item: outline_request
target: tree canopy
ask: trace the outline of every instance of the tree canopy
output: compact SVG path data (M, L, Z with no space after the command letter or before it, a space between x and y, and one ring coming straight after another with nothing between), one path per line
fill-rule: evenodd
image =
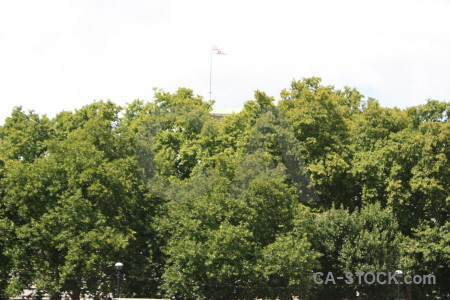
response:
M401 269L412 274L434 274L438 284L411 288L416 298L448 297L449 258L450 158L449 102L430 100L425 104L404 109L382 107L377 100L365 97L355 89L347 87L341 90L322 85L319 77L292 81L290 87L281 92L278 100L258 90L240 112L225 116L219 123L211 114L213 104L183 87L172 93L154 89L154 101L135 100L123 107L108 101L98 101L71 112L63 111L51 119L16 107L0 129L0 298L13 297L33 285L37 298L45 294L56 300L66 293L74 300L86 295L99 299L115 294L116 284L114 262L121 261L125 264L120 278L122 294L131 297L174 296L181 299L289 299L293 296L327 299L353 298L357 292L370 299L395 294L394 286L328 286L314 284L313 272L391 272Z

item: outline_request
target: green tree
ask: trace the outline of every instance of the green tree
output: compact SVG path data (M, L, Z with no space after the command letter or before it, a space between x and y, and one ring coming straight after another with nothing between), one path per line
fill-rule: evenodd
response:
M192 90L181 88L174 94L164 92L160 90L155 91L154 99L154 105L149 113L142 111L143 116L137 118L137 120L142 120L144 124L139 132L143 137L147 145L153 148L153 158L158 174L164 177L172 180L188 178L195 167L202 158L205 150L202 146L200 140L203 128L209 123L213 122L213 118L209 113L211 109L212 103L203 101L201 96L194 96Z
M110 102L97 102L78 111L74 114L63 113L54 119L55 139L44 142L46 151L30 162L19 159L6 160L2 186L4 195L2 203L6 218L15 224L13 241L6 251L12 261L13 277L8 281L11 289L21 289L32 284L36 285L38 290L58 298L61 292L68 292L74 300L86 293L96 296L104 295L112 290L111 278L114 274L113 265L117 260L128 260L126 281L143 282L142 277L155 270L155 266L144 267L152 260L154 242L147 238L151 233L151 221L154 213L157 199L148 193L140 176L135 155L135 142L130 132L120 125L119 113L121 109ZM155 292L157 282L153 286L137 289L137 293Z
M348 286L334 290L313 284L312 271L322 270L341 274L347 271L388 272L401 268L409 272L437 274L438 285L415 290L417 297L445 296L449 289L439 279L448 277L449 161L449 103L435 100L403 110L383 107L374 99L367 99L355 89L323 86L320 79L312 77L292 82L290 88L282 91L280 101L257 90L253 100L246 102L242 111L225 117L218 123L210 114L212 104L185 87L171 93L155 89L153 102L135 100L123 108L109 101L95 102L73 112L62 112L52 119L15 108L0 132L0 297L15 296L22 288L35 284L39 294L48 293L54 300L66 291L76 300L86 293L100 298L115 289L114 262L123 261L122 294L131 297L148 297L174 294L189 299L255 299L288 299L293 296L337 299L353 297L356 290L370 299L392 292L389 287Z
M13 159L25 162L31 162L42 155L46 150L46 146L45 141L49 139L53 136L53 129L50 120L45 116L40 116L32 111L24 112L21 107L15 107L12 112L11 116L6 119L4 125L0 127L0 159L4 161Z
M414 285L413 288L415 299L429 299L433 297L442 299L446 299L450 293L450 289L448 285L448 278L450 278L450 272L449 268L450 262L450 247L449 243L450 237L450 222L447 221L442 227L436 224L422 225L414 230L413 238L406 241L403 246L408 258L406 265L408 269L412 274L427 275L433 275L436 279L436 284L430 284Z
M356 188L353 183L350 171L353 152L350 146L350 137L349 118L358 111L359 102L361 95L355 91L347 90L343 92L335 90L332 86L320 86L320 79L312 77L297 81L293 81L289 90L282 90L281 99L278 106L290 125L295 137L301 144L300 152L304 159L316 189L320 197L320 207L330 208L333 203L340 204L350 207L356 207L353 202Z
M224 127L230 130L230 125L240 127L234 120L242 117L249 127L231 140L231 144L225 144L219 127L218 145L229 149L226 154L233 158L227 162L233 166L223 173L221 155L214 155L215 163L200 164L190 178L172 186L169 193L168 215L160 221L169 238L165 252L167 257L163 288L168 292L191 298L225 299L232 298L250 299L256 297L285 298L305 289L310 283L310 275L317 253L311 249L308 239L308 228L295 218L306 219L309 213L300 202L310 200L302 190L308 186L302 181L297 185L292 173L302 170L301 160L294 156L295 143L286 145L291 133L282 126L275 116L277 112L270 98L258 91L255 95L256 101L247 103L242 116L238 114L225 120ZM302 249L292 248L293 242L302 245ZM277 266L279 262L283 267Z
M397 223L391 209L382 209L380 204L367 205L351 214L347 210L334 208L317 215L313 247L323 255L320 259L322 273L332 272L336 276L342 276L347 272L354 274L358 272L393 272L398 269L402 269L401 262L401 244L404 238L399 231ZM359 286L355 277L355 284L342 286L338 289L328 285L316 285L315 296L324 299L338 299L352 297L358 292L371 298L381 297L389 294L391 287L387 286Z
M7 245L10 243L9 238L9 234L8 234L11 230L11 225L6 218L2 215L0 215L0 262L1 260L0 269L0 299L7 299L7 287L8 281L11 275L10 275L12 270L10 257L6 256ZM3 212L3 207L2 210Z

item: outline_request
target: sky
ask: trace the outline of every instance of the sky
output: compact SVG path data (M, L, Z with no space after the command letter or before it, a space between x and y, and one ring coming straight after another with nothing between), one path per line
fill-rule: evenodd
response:
M240 108L245 101L252 99L254 91L258 89L278 99L282 90L290 86L291 81L313 76L321 77L323 83L341 89L345 86L354 87L367 97L376 98L383 106L403 108L426 103L427 99L450 101L450 2L446 0L320 0L312 1L296 0L260 1L172 0L71 0L12 1L0 0L0 124L10 115L14 105L51 117L63 110L73 110L98 100L110 100L122 106L135 99L152 100L154 87L173 93L180 87L186 87L209 100L211 47L216 46L227 55L212 56L212 97L216 102L215 107Z

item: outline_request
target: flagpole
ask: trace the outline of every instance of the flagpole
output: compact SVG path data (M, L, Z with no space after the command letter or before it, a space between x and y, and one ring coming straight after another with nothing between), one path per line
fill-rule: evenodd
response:
M211 102L212 94L211 88L212 84L212 64L213 50L211 46L210 63L210 90L209 88L210 99L209 99Z

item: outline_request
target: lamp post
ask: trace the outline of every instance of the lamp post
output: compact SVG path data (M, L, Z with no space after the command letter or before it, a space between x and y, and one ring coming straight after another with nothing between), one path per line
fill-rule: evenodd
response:
M403 271L401 270L396 270L394 274L395 274L395 277L399 280L401 279L403 275ZM397 300L400 300L400 281L398 281L397 296Z
M117 281L116 294L116 298L120 298L120 291L121 293L120 286L120 271L121 271L123 267L123 263L119 262L118 261L115 265L115 267L117 271Z

